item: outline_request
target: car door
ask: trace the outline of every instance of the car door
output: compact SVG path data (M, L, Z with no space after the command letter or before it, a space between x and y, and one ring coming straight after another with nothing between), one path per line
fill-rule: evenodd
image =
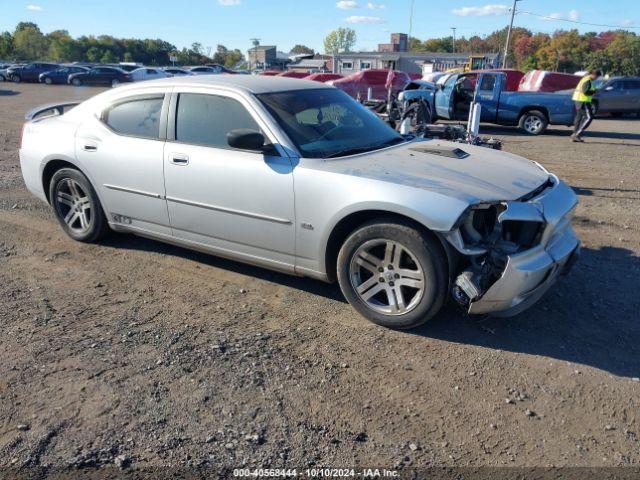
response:
M622 81L616 80L606 85L598 94L598 110L604 113L617 112L624 110L622 90Z
M274 137L258 113L258 108L247 98L231 92L192 88L176 88L169 108L168 139L165 149L165 179L167 206L174 237L193 243L206 246L222 255L240 256L246 261L290 271L294 264L295 245L294 198L292 168L291 160L275 152L269 155L258 152L237 150L228 146L226 134L235 129L260 130L270 142Z
M498 114L499 103L502 86L506 81L506 76L502 73L483 73L478 80L476 87L476 100L481 106L481 121L486 122L496 122Z
M103 82L104 74L104 68L96 67L98 68L93 68L85 78L83 78L83 83L91 84L92 85L97 85Z
M446 119L451 119L453 116L454 89L457 81L460 76L461 75L455 74L450 76L441 88L436 93L436 98L435 102L436 106L436 110L438 117Z
M163 170L163 158L166 133L166 114L168 107L164 89L155 88L138 93L128 93L101 107L91 119L81 125L76 133L76 155L82 166L88 172L93 185L99 193L106 214L110 222L138 230L170 235L171 231L166 207Z
M629 99L630 111L640 113L640 79L630 79L625 81L625 87L629 93Z

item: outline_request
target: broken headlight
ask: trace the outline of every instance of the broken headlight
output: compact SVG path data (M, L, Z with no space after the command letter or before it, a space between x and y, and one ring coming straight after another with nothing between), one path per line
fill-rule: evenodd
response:
M452 231L447 234L447 239L459 252L469 255L480 255L496 248L506 253L512 253L533 247L540 242L545 225L544 218L538 207L531 203L509 202L489 203L473 205L466 210L460 218Z

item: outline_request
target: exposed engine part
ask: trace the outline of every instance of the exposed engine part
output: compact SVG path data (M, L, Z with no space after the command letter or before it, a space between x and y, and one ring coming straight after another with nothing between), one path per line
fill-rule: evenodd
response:
M482 297L487 290L501 277L507 266L507 254L497 249L481 257L477 257L472 260L470 266L459 274L454 283L452 290L452 295L455 301L465 308Z
M466 306L480 297L482 293L478 284L476 276L473 272L468 270L461 273L456 279L454 287L452 292L455 300L459 303Z

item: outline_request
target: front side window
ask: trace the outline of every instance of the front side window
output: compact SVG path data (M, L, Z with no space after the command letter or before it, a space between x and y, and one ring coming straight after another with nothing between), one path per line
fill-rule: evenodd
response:
M160 135L160 120L164 96L136 99L117 104L109 108L103 115L103 121L113 130L118 133L129 136L153 139L158 139Z
M239 102L231 98L215 95L183 93L179 95L176 116L176 140L180 142L223 148L230 148L227 141L227 134L231 131L237 129L248 129L260 132L260 128L244 106Z
M343 156L382 148L405 141L402 137L374 114L343 92L336 89L311 89L305 90L271 93L257 95L258 99L263 103L299 150L304 157L325 158Z
M479 90L484 91L493 91L495 85L496 77L492 75L483 75L482 80L480 85Z

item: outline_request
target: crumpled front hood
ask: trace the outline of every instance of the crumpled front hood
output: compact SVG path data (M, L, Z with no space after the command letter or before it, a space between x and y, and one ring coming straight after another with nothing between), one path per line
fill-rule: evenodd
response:
M347 157L328 160L315 167L327 171L425 189L472 203L487 201L515 200L529 193L547 181L550 176L539 165L532 161L516 155L483 147L437 140L420 140L378 151ZM453 158L423 151L434 149L448 151L458 148L470 155L463 158Z

